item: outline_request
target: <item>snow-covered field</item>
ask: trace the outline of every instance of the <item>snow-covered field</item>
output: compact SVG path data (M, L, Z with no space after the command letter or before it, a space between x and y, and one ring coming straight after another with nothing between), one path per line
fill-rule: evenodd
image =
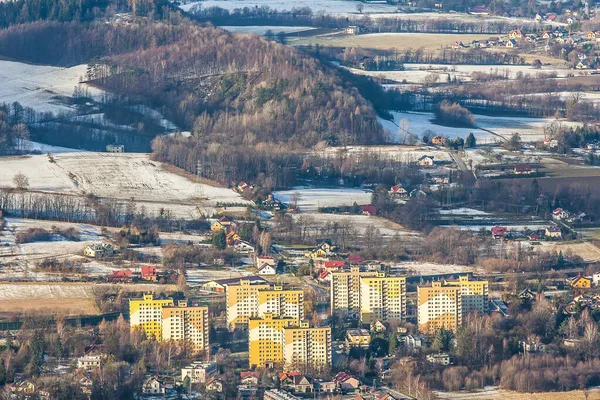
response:
M316 29L317 28L304 26L220 26L218 27L231 32L240 33L252 33L260 35L264 35L270 30L273 34L277 34L283 32L289 34L308 31Z
M53 155L56 163L51 163L46 155L37 155L21 157L8 157L0 158L0 186L13 186L12 180L14 175L20 172L28 177L31 190L69 194L82 194L92 193L100 197L124 201L128 201L133 198L139 207L144 206L148 213L156 213L162 208L171 211L176 218L195 218L199 215L198 210L211 215L217 202L247 203L240 195L229 189L193 182L185 177L169 172L158 162L151 161L148 154L130 153L117 154L90 152L72 152Z
M495 143L501 141L499 135L507 139L514 133L520 133L522 141L536 141L544 138L544 128L553 123L555 119L547 118L505 117L497 117L482 115L474 115L477 126L484 129L470 128L461 128L441 126L433 123L433 113L401 112L392 112L395 121L379 119L384 128L390 132L389 138L393 141L398 142L400 138L398 125L405 119L408 124L408 132L422 138L424 131L431 131L435 135L445 136L452 139L460 137L465 138L472 132L475 136L479 144ZM561 121L563 124L575 126L578 124ZM493 131L495 135L482 129Z
M565 68L545 67L539 70L535 69L528 65L475 65L459 64L455 65L441 64L405 64L405 71L367 71L359 69L350 68L349 70L356 74L372 76L395 81L399 83L418 84L422 84L428 76L433 74L438 76L439 82L446 82L449 76L453 79L455 78L462 81L471 81L471 75L473 72L496 73L504 74L506 72L510 79L515 79L518 73L529 74L533 76L539 73L548 73L553 72L559 77L565 77L569 74L580 75L582 76L586 74L581 71L575 71Z
M290 190L274 192L273 194L276 199L285 203L289 203L297 193L299 197L297 204L301 211L316 211L319 207L353 205L355 202L360 205L365 205L370 203L372 193L366 190L351 188L304 188L301 187Z
M446 210L440 210L439 214L443 215L462 216L485 216L490 215L489 213L480 210L463 207L459 208Z
M422 262L408 262L394 265L391 269L399 269L406 270L415 275L430 275L453 274L472 272L480 272L477 267L448 264L442 264Z
M381 235L392 237L396 235L407 236L418 236L418 233L409 230L389 220L376 216L360 215L327 214L315 213L302 213L293 215L295 219L303 218L307 226L319 229L329 223L334 224L342 225L346 223L350 224L357 232L357 234L362 235L367 227L372 226L380 231Z
M325 1L313 0L306 0L299 2L284 0L205 0L207 1L193 2L181 5L181 8L186 11L197 4L203 8L218 7L232 11L235 9L252 8L267 6L272 9L283 10L292 10L293 8L310 7L315 14L320 12L333 15L340 15L353 14L360 15L357 10L357 4L363 5L363 13L392 13L396 11L398 7L390 5L384 2L373 3L375 2L363 3L358 1L344 0L329 0Z
M71 96L75 87L79 84L80 80L85 79L87 65L80 65L68 68L33 65L17 62L0 60L0 103L11 103L16 101L25 107L30 107L38 111L62 112L72 110L69 106L58 100L56 96ZM87 86L92 95L99 95L102 90Z
M375 154L382 158L408 163L417 161L421 156L426 155L433 156L436 161L453 161L448 152L431 146L387 145L389 146L358 146L336 147L329 147L322 151L314 152L319 155L333 158L345 154L353 155L364 154Z

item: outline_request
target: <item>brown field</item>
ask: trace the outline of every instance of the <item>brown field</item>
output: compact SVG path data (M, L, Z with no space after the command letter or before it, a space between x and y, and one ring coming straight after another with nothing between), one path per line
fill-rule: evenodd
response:
M355 35L345 35L341 34L331 35L321 35L302 38L292 43L295 45L309 45L307 44L337 47L356 47L371 48L383 50L389 50L393 49L400 50L422 48L428 50L434 50L443 47L450 47L456 41L461 41L466 44L474 40L480 40L489 38L490 34L430 34L408 33L379 33L375 34Z
M446 397L444 397L445 393L440 393L438 397L440 399L465 400L493 400L497 399L502 400L600 400L600 390L595 389L588 392L589 396L586 398L584 392L580 390L565 392L552 392L530 393L521 393L509 391L497 390L482 392L466 393L462 394L456 393L451 393Z
M0 313L4 315L25 312L46 312L54 314L71 315L94 315L99 313L95 300L94 293L96 289L115 287L116 285L107 284L65 283L10 283L0 283ZM176 285L143 284L126 284L117 286L123 290L133 292L153 292L157 293L173 291L177 290Z
M587 261L600 261L600 249L592 243L586 242L581 242L577 243L566 243L548 244L544 243L542 248L540 250L552 252L558 252L562 251L564 255L568 252L572 252L573 254L581 257Z

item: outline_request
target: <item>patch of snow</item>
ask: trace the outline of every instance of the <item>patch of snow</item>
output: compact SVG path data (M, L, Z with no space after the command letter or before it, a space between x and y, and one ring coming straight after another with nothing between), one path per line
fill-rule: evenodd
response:
M299 195L298 206L302 211L316 211L319 207L342 206L349 206L354 204L355 202L360 205L365 205L370 204L371 196L371 192L362 189L352 188L308 188L300 187L289 190L273 192L274 198L282 202L287 203L291 202L296 193Z
M283 31L286 34L304 32L317 29L316 28L307 26L264 26L260 25L258 26L220 26L218 27L231 32L238 33L252 33L265 36L266 32L270 30L275 35Z

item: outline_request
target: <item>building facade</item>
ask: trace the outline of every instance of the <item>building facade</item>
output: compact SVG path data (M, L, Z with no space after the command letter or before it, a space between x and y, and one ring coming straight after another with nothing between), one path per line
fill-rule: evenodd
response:
M293 318L277 318L270 314L264 314L262 318L250 318L248 323L249 335L249 357L250 367L270 368L283 362L283 354L284 328L298 323L298 320Z
M129 299L130 323L131 329L140 328L144 331L147 337L162 341L162 309L166 306L173 306L174 304L173 299L169 298L165 299L154 299L153 294L144 294L141 299Z
M462 309L463 317L467 314L474 312L487 313L489 309L489 284L487 280L470 280L468 276L460 276L458 281L445 281L445 284L451 286L461 286Z
M194 352L209 351L209 335L210 331L208 313L208 307L202 306L189 306L187 301L179 301L177 305L163 307L162 312L162 340L186 340L192 343Z
M229 284L226 286L227 324L230 329L248 329L248 322L250 317L254 317L258 315L258 291L269 289L270 285L267 283L252 284L250 280L240 280L238 284Z
M417 286L418 312L418 325L421 332L428 335L433 335L442 328L456 332L462 321L462 290L460 286L446 286L439 282L432 282L431 286Z
M338 313L343 316L358 318L360 315L360 281L361 277L373 277L377 276L377 272L361 272L359 267L351 267L350 271L338 272L333 272L331 278L330 290L331 300L331 313Z
M330 366L332 361L332 344L331 327L310 327L308 322L302 321L299 326L289 326L284 329L284 340L283 355L284 367L289 370L294 368L307 367L317 370Z
M130 309L130 329L143 329L147 337L160 341L164 340L187 341L192 344L194 352L209 351L209 335L210 331L208 313L208 308L203 306L191 306L184 300L180 301L175 305L173 299L155 299L151 293L139 299L129 299Z
M285 289L280 285L276 285L268 289L262 289L258 291L258 306L257 315L261 317L266 314L270 314L281 317L288 318L294 318L300 320L304 319L304 291L300 289Z
M370 324L375 321L402 320L406 315L406 277L386 277L384 273L379 273L374 277L364 276L360 278L360 320L362 324Z

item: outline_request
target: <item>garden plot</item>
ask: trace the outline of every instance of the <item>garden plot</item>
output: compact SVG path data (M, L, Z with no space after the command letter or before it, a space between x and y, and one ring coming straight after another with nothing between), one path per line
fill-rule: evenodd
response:
M40 112L62 112L74 110L59 97L64 96L71 97L74 89L85 77L87 66L83 64L68 68L34 65L24 63L0 60L0 103L9 103L18 102L25 107L30 107ZM90 86L86 86L93 96L99 96L103 91Z
M31 190L70 195L80 195L91 193L97 196L125 202L133 199L139 207L144 206L148 214L157 214L160 209L170 210L174 217L190 219L198 217L200 211L211 215L217 202L234 203L248 203L240 195L229 189L191 181L186 177L167 171L160 162L151 161L148 154L130 153L117 154L90 152L74 152L55 154L53 164L46 155L37 155L22 157L10 157L0 158L0 186L13 187L12 179L16 173L23 173L28 177Z
M417 232L411 231L398 224L386 219L377 216L361 215L337 214L311 213L294 214L295 219L303 218L305 223L310 227L315 229L319 229L328 224L348 225L353 227L359 235L362 235L367 227L372 226L380 231L380 235L391 237L398 235L402 236L415 237L419 235Z
M295 188L291 190L273 192L274 198L285 203L290 203L297 197L297 205L301 211L315 211L322 207L349 206L353 205L355 202L360 205L366 205L370 203L372 192L355 188Z

